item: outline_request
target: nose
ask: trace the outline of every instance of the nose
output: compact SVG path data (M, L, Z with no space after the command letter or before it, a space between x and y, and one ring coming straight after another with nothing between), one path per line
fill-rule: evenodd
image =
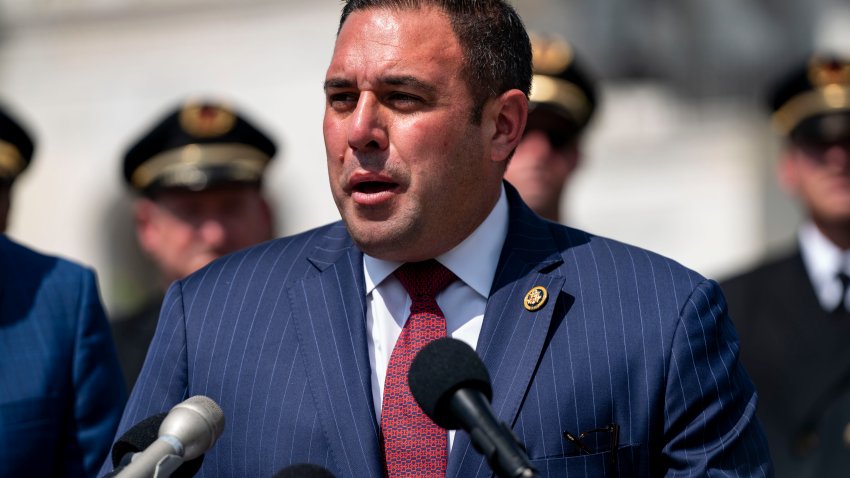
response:
M225 227L220 220L212 218L208 218L201 223L197 231L198 235L203 243L210 249L225 252L227 251L221 251L226 244L228 235Z
M520 144L520 147L529 152L532 152L538 155L544 156L552 152L553 147L547 135L544 131L534 129L532 130L528 130L524 135Z
M381 112L381 105L373 93L365 92L360 95L356 108L352 115L349 126L348 139L349 146L352 150L362 152L373 152L388 149L388 136Z
M545 169L556 157L555 151L546 133L535 129L526 132L517 148L515 156L512 162L517 163L522 163L527 167L532 166L539 169Z
M844 171L850 170L850 146L846 145L837 144L829 147L824 154L825 161L830 167Z

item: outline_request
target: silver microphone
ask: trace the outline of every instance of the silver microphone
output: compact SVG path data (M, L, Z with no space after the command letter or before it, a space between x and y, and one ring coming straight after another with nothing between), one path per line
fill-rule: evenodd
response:
M210 449L223 432L225 421L223 411L213 400L205 396L198 395L189 398L173 407L169 412L160 426L157 439L143 451L134 455L130 463L115 476L119 478L166 478L184 462L198 457Z

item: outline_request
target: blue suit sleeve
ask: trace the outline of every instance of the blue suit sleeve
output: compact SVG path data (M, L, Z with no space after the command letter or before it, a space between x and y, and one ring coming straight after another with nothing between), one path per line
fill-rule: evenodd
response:
M161 309L156 331L138 379L132 391L117 431L116 437L119 437L131 427L145 418L169 410L187 397L187 348L181 282L175 282L169 289ZM99 473L104 474L112 470L111 458L107 458Z
M738 341L719 287L714 281L704 281L696 287L681 310L680 319L674 336L667 375L665 421L665 446L663 450L668 477L688 476L761 477L773 475L766 439L755 416L757 397L756 390L739 361Z
M109 325L101 304L94 274L88 270L84 270L82 277L81 297L78 315L72 373L75 398L73 408L75 424L70 429L77 435L75 440L66 440L67 446L78 446L82 449L83 463L87 476L94 476L101 462L109 451L111 440L117 426L127 397L122 375L113 343ZM74 455L66 450L68 456Z

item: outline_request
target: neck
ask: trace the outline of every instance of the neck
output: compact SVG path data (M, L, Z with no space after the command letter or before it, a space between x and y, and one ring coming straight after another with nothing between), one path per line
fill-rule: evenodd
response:
M839 248L844 251L850 250L850 223L831 223L820 221L816 221L815 224L823 235Z
M560 222L560 206L557 202L551 205L539 208L536 212L542 217L548 220L555 222Z

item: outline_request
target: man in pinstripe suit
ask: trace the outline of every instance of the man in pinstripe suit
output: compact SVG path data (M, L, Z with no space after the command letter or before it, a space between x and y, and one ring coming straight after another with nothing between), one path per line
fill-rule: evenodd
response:
M204 476L269 476L289 463L310 462L329 468L336 476L377 477L384 474L380 408L387 363L412 302L392 272L403 263L435 258L459 278L436 297L446 319L446 333L473 345L490 371L494 387L493 407L500 419L510 424L543 476L772 476L765 439L755 418L756 392L737 359L738 345L717 284L659 255L542 220L526 207L514 188L500 179L525 126L531 70L530 45L519 17L502 0L454 1L350 0L344 8L334 52L326 77L324 131L331 188L343 221L227 256L170 287L151 349L120 426L121 431L193 394L206 394L223 406L229 428L207 456L201 472ZM449 453L446 470L433 476L490 476L491 472L464 432L447 433ZM583 448L565 438L565 432L580 438Z

